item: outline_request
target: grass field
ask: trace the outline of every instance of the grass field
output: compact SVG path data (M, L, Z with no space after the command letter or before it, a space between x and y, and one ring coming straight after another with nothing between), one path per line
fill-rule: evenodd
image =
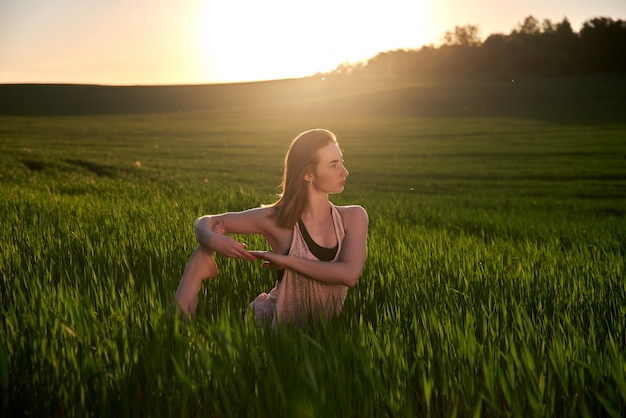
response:
M519 112L492 112L498 103L481 103L483 111L471 114L409 114L403 106L370 108L366 118L357 112L337 111L296 111L289 101L276 108L244 107L144 114L61 116L0 116L0 279L1 283L0 408L1 416L397 416L590 416L625 416L626 403L626 120L587 112L594 104L573 102L566 105L581 112L566 115L562 107L538 117L526 106ZM175 288L195 243L191 226L197 215L254 207L274 200L288 142L301 130L323 126L337 133L351 174L343 194L331 197L338 204L359 203L368 210L370 221L367 262L358 285L349 291L342 317L318 329L263 331L241 320L241 310L258 294L274 285L270 273L256 264L218 258L221 274L203 286L196 321L187 325L170 315ZM429 96L442 110L449 92L429 87ZM391 99L391 90L372 89L370 97ZM245 237L251 248L267 248L259 237ZM476 83L464 86L464 97L475 97ZM540 80L531 86L536 92L552 85ZM417 100L403 95L402 104Z

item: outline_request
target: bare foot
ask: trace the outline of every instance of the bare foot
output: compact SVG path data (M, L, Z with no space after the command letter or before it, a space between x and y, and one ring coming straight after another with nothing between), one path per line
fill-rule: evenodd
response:
M198 245L192 254L187 265L187 269L193 270L193 275L203 280L213 278L218 274L218 267L213 256L214 252L201 245Z

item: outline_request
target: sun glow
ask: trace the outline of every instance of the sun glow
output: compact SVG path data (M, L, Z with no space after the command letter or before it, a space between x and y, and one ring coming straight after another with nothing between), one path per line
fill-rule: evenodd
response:
M116 0L89 3L82 0L21 0L0 2L0 83L171 84L220 83L302 77L332 70L344 62L364 61L382 52L433 44L438 46L446 32L458 25L478 25L482 36L498 33L507 33L529 15L559 23L566 16L574 30L580 30L583 22L597 15L623 19L626 12L624 0L598 0L591 2L548 2L540 0L525 2L504 2L493 0L385 0L181 0L174 1Z
M211 2L200 11L198 39L202 65L209 73L207 78L219 81L244 80L260 80L299 77L332 70L343 62L364 60L384 51L401 48L418 47L429 42L429 11L424 1L390 0L385 2L366 0L350 0L339 2L333 0L301 1L297 2L281 0L260 3L240 0L219 0Z

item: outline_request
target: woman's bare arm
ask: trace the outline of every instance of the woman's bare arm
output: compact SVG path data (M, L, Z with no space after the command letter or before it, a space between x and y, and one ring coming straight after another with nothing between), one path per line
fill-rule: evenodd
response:
M206 215L199 218L194 222L194 231L196 239L201 245L213 250L219 254L228 257L249 260L255 260L254 256L247 251L245 244L239 243L228 234L261 234L267 237L269 226L269 208L255 208L240 212L230 212L217 215ZM222 233L215 232L218 225Z

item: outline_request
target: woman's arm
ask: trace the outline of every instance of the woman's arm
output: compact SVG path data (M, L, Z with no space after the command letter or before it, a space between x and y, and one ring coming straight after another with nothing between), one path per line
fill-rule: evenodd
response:
M266 236L269 222L268 208L255 208L240 212L232 212L216 215L206 215L199 218L194 222L194 231L196 239L201 245L213 250L219 254L228 257L249 260L253 260L256 258L246 250L246 245L238 242L227 234L262 234Z
M341 252L337 260L333 262L326 262L311 260L299 257L277 254L272 252L254 251L249 252L258 258L267 261L265 265L280 269L284 268L293 270L319 281L334 284L339 284L352 287L356 284L361 274L367 256L367 241L368 219L366 211L361 206L349 206L341 209L346 231Z

